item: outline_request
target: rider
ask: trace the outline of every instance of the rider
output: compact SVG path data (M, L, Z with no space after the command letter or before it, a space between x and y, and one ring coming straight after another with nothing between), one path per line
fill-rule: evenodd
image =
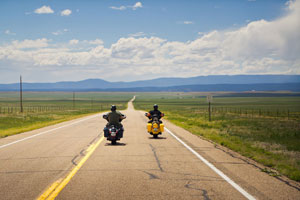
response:
M119 135L120 138L124 137L123 136L124 129L122 124L120 123L124 118L125 120L126 116L117 110L116 106L114 105L112 105L111 108L111 112L110 112L107 114L103 115L103 118L107 120L109 122L106 125L105 129L104 127L104 136L107 137L109 133L109 128L112 124L113 125L117 128L120 128Z
M106 116L106 118L108 122L106 126L107 127L112 126L110 125L114 125L117 128L121 128L124 126L120 123L124 118L125 120L126 116L120 112L118 110L117 112L117 107L114 105L112 105L111 108L111 112L109 112Z
M158 110L158 105L156 104L154 104L153 108L155 109L150 111L147 113L147 117L151 120L147 123L152 123L153 121L153 117L155 114L158 118L160 123L162 123L161 119L160 121L161 117L162 117L165 115Z

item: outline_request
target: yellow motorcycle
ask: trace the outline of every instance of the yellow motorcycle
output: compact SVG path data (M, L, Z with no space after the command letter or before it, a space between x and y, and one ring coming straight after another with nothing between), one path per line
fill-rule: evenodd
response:
M147 113L145 114L148 118L153 119L151 121L147 123L147 128L148 134L149 132L152 136L153 134L153 138L157 138L158 136L158 135L162 134L162 133L164 130L164 124L159 120L158 116L154 115L155 116L150 116L150 113ZM162 113L162 115L161 118L163 115Z

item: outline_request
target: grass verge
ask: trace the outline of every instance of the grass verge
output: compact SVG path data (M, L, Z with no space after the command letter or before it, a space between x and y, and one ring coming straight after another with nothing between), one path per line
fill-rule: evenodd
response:
M233 150L266 166L274 169L293 180L300 181L300 139L299 112L297 112L298 107L295 103L294 110L293 105L287 102L283 105L289 105L295 117L292 120L285 117L253 116L240 115L232 113L213 113L212 121L208 121L208 114L203 109L199 108L199 99L194 100L188 99L147 99L142 97L138 97L134 103L136 109L147 110L151 109L152 105L155 103L159 104L161 111L165 113L167 119L179 126L184 128L194 134L201 136ZM257 98L244 99L244 101L253 102L244 105L236 99L232 98L233 104L240 107L268 106L270 99L265 100ZM280 108L280 104L283 104L284 99L275 99L271 102L280 101L279 105L271 105L276 109ZM296 98L292 103L299 102L299 98Z

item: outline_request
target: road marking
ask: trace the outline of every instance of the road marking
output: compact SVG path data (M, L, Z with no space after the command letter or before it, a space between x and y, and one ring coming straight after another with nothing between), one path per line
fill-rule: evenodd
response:
M218 169L212 164L204 158L198 153L185 143L174 134L168 129L165 126L165 130L178 141L190 151L195 155L209 167L226 181L231 185L244 196L248 199L251 200L255 200L255 198L247 192L232 180L221 171Z
M61 179L53 183L37 200L43 200L48 199L46 200L51 200L55 199L62 190L69 182L74 176L82 166L92 154L95 150L100 144L103 141L104 137L103 135L97 142L89 146L85 153L87 153L83 158L62 181Z
M56 181L38 198L42 200L43 198L43 200L47 198L54 190L60 183L62 180L63 179L60 179Z
M56 130L63 128L79 123L83 121L85 121L98 116L100 114L97 114L90 117L86 118L85 118L81 120L68 124L55 128L50 130L44 131L40 133L24 138L10 143L6 144L0 146L0 149L23 141L39 136Z

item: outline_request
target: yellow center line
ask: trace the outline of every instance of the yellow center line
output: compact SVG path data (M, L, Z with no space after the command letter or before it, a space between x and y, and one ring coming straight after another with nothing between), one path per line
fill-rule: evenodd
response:
M83 158L78 164L78 165L74 167L70 173L62 180L60 179L53 183L37 200L43 200L48 199L46 200L51 200L55 199L62 190L69 182L77 172L92 154L95 150L100 144L103 141L104 137L103 135L97 142L97 143L90 145L86 151L87 153Z

